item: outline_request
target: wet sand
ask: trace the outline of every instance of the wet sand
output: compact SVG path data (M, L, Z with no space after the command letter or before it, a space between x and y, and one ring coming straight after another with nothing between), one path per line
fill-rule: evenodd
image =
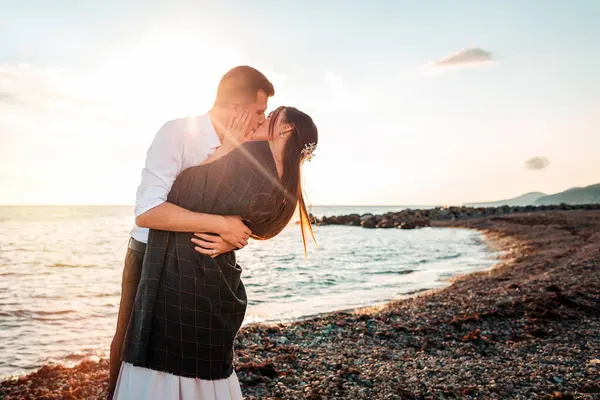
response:
M522 213L455 221L433 221L432 226L472 228L482 231L493 246L503 251L503 259L491 270L455 278L449 287L375 308L333 313L287 324L249 326L240 331L236 344L236 368L246 399L536 399L600 399L600 210ZM27 376L0 383L0 399L94 399L106 396L107 360L85 362L73 368L45 367Z

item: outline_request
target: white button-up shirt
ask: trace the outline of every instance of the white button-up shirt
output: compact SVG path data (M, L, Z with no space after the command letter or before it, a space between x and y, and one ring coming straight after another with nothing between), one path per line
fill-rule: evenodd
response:
M208 113L200 116L186 118L170 121L163 125L156 135L147 153L145 167L142 171L140 184L137 190L134 212L136 217L165 202L168 194L178 174L188 167L200 165L222 144L213 126ZM134 226L130 233L131 237L143 243L147 243L150 229Z

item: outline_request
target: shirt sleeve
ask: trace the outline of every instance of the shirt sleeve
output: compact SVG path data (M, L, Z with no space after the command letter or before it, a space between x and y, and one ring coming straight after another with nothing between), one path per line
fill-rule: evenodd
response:
M177 175L181 172L183 164L184 141L185 131L172 122L168 122L158 131L147 153L145 165L141 175L141 182L137 190L134 211L136 217L165 202Z

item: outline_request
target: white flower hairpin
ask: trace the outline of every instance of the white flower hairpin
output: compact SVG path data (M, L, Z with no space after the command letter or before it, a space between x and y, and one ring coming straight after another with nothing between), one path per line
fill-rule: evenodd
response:
M303 156L303 160L306 160L310 162L314 156L313 152L316 148L316 143L312 142L314 143L309 143L305 145L301 152Z

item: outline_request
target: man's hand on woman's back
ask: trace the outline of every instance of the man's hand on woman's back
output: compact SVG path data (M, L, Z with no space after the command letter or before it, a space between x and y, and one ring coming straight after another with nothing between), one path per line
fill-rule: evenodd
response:
M221 236L212 234L194 233L195 237L191 241L197 246L194 248L198 253L210 256L213 258L218 257L216 256L229 252L238 248L223 240Z
M192 238L192 242L196 245L195 250L200 253L214 257L235 249L241 249L247 245L249 236L252 232L244 223L239 216L221 216L222 219L215 228L215 233L218 233L218 236L204 233L195 233L196 238Z
M227 242L240 249L246 246L248 242L247 241L252 232L246 225L239 216L222 216L223 221L218 228L217 233Z

